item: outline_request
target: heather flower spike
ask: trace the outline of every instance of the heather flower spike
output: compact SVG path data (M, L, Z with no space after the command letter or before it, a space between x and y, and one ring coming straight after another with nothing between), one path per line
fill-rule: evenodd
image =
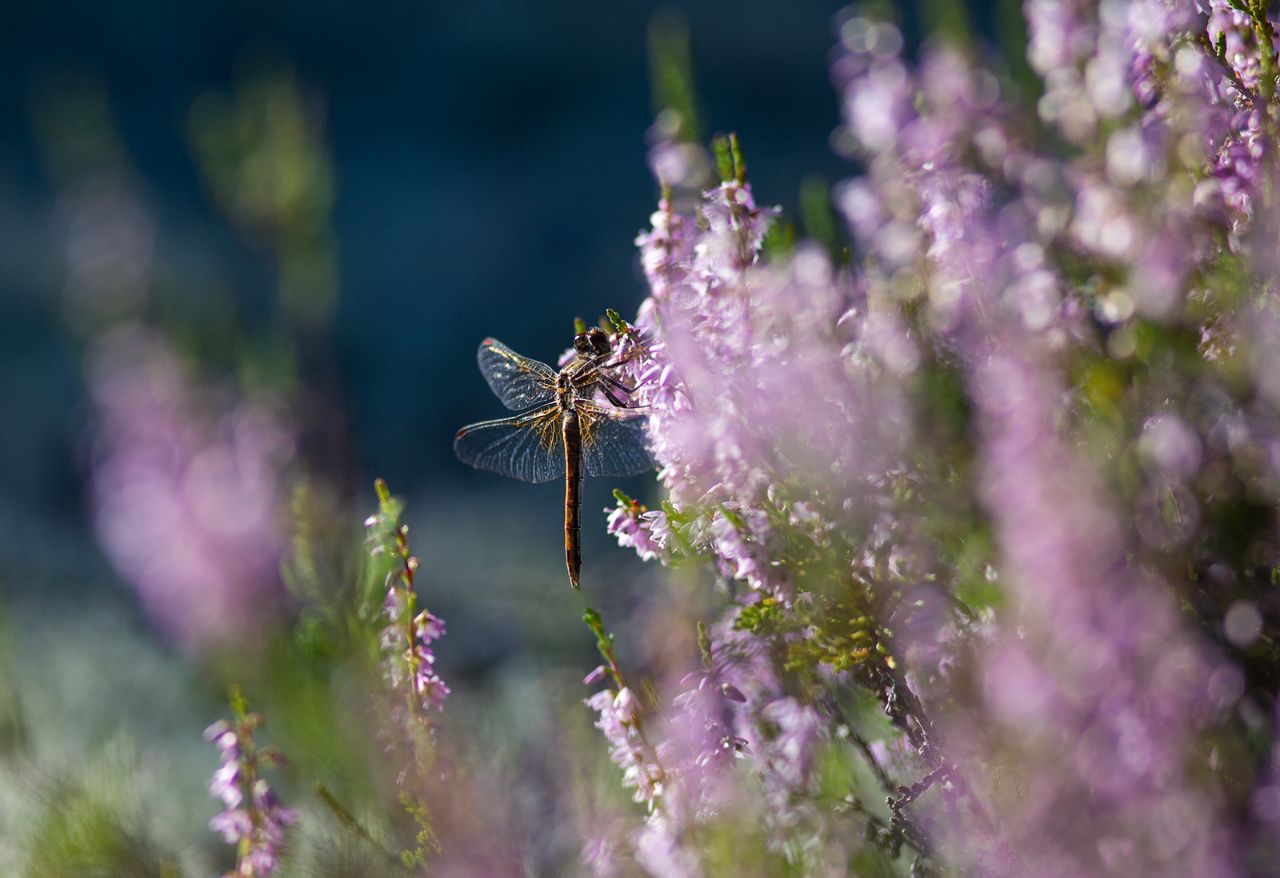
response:
M210 827L236 848L236 867L223 878L265 878L277 872L287 828L297 822L296 813L280 803L263 772L267 768L280 768L285 762L276 750L255 745L254 734L266 723L261 715L249 712L247 702L237 688L231 694L233 720L216 722L205 730L204 737L217 746L221 765L210 780L210 792L225 808L209 822Z
M403 766L397 776L401 805L418 828L415 847L400 854L405 865L425 866L440 849L430 812L422 797L421 785L431 782L436 756L436 718L451 690L436 671L434 644L447 633L444 620L427 609L419 609L420 595L417 576L421 561L411 552L408 526L400 521L404 507L381 478L374 483L379 503L378 511L366 520L366 543L376 576L381 576L385 591L377 616L383 675L388 688L390 728L385 730L388 737L387 752L395 754Z
M88 356L88 384L96 409L91 497L96 530L108 557L136 593L148 615L173 642L188 649L208 650L261 634L282 604L279 585L280 541L275 525L294 453L294 435L277 403L264 394L237 399L223 387L201 378L193 363L160 332L127 321L96 339Z
M382 604L385 623L380 632L379 641L384 654L384 672L386 680L393 690L403 695L407 718L424 721L429 714L442 710L450 689L435 671L435 657L432 644L446 634L445 621L427 610L418 610L419 595L414 583L421 562L410 551L407 526L399 521L402 509L399 501L392 497L385 482L380 479L374 483L380 510L365 521L370 554L375 559L388 558L391 565L385 579L386 591Z
M584 702L599 715L595 726L601 730L610 746L610 757L623 771L623 785L634 789L634 800L645 805L650 814L658 813L663 790L664 772L642 726L641 711L634 691L625 681L615 656L613 636L606 631L599 613L589 606L584 612L584 620L596 637L598 649L605 663L602 667L607 673L611 685L598 691ZM605 680L605 673L593 672L583 681L588 686Z
M618 506L608 511L607 528L608 532L616 536L621 546L634 548L642 559L649 560L664 554L664 548L654 533L654 525L662 517L662 512L652 512L642 504L628 497L619 490L615 489L614 494Z

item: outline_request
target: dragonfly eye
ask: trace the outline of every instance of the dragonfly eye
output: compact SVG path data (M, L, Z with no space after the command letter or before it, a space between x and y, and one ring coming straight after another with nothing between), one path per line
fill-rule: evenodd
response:
M605 355L611 352L612 347L607 334L601 328L594 327L579 336L588 349L584 353L593 353L599 356ZM575 340L575 348L577 343Z

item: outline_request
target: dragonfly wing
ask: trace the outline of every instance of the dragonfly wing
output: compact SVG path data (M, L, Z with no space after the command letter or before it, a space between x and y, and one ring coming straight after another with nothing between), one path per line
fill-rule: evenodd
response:
M464 427L457 434L454 445L455 453L460 460L476 468L532 483L542 483L563 477L565 464L563 440L558 406L550 405L529 413L511 418L481 422Z
M544 363L521 356L499 341L489 338L482 342L477 353L479 368L493 392L508 409L521 410L552 401L556 396L556 371Z
M576 405L582 437L583 452L587 474L594 476L630 476L652 471L657 467L649 450L646 431L647 417L585 401L578 401Z

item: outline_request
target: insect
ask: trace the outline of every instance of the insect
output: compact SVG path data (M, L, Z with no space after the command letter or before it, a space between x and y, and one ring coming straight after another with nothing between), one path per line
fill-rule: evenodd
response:
M618 393L631 390L612 373L620 363L611 359L613 351L608 335L597 327L574 337L575 358L558 372L542 362L522 356L492 338L483 340L477 354L479 368L493 392L508 409L524 412L513 417L476 423L459 429L453 446L458 459L477 468L535 484L565 477L565 548L566 566L572 588L579 589L581 482L584 470L590 476L630 476L653 470L655 465L646 443L645 417L626 408ZM615 408L595 401L598 390Z

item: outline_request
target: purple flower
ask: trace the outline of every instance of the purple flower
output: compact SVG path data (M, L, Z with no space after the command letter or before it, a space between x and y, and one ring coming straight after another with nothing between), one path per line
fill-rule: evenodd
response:
M663 200L651 217L651 231L640 233L635 242L641 252L641 263L655 298L662 300L678 294L687 276L692 259L694 238L686 231L687 217L673 212L670 202Z
M582 860L592 871L596 878L611 878L618 874L615 845L607 836L589 840L583 847L582 854Z
M788 791L803 789L809 777L817 742L821 735L823 727L821 719L812 707L802 704L792 697L784 697L771 702L762 709L762 717L777 727L777 733L770 745L770 767L776 773L778 783Z
M640 730L635 709L634 697L629 688L624 687L617 690L605 689L599 691L583 702L598 714L595 725L604 735L610 746L610 759L623 770L623 786L634 790L634 799L651 811L656 808L663 791L663 771L658 765Z
M383 667L385 678L393 689L408 688L413 708L421 719L425 712L442 710L444 701L451 691L434 669L435 657L431 644L446 634L446 625L443 619L427 610L417 611L417 595L414 585L419 562L409 551L408 528L399 522L399 507L386 491L385 484L378 482L381 510L366 520L367 542L373 559L390 558L393 565L385 577L387 590L382 606L384 615L391 622L380 630L379 643L384 654Z
M668 530L664 513L660 511L649 511L636 501L620 497L614 509L607 509L607 531L617 537L620 546L634 548L642 560L649 560L665 556L663 551ZM658 534L653 531L656 525Z
M694 284L709 293L723 284L735 282L744 270L753 263L777 209L757 207L750 186L736 181L729 181L704 194L701 215L708 228L696 238L690 271Z
M222 812L212 818L209 825L211 829L221 834L225 842L229 844L238 844L240 840L251 836L253 831L253 822L248 812L240 809L230 809Z
M190 367L161 335L139 325L126 325L98 338L88 358L88 380L98 413L93 444L93 498L95 524L108 556L137 593L148 614L176 641L187 647L206 648L260 632L282 595L278 573L280 542L277 521L285 475L293 456L293 440L276 406L266 398L245 398L228 404L220 390L197 380Z
M834 840L813 788L818 755L854 748L889 794L891 814L867 817L874 841L894 857L909 848L946 869L996 875L1241 874L1228 848L1274 818L1272 782L1258 780L1249 794L1255 817L1202 753L1227 730L1217 719L1247 697L1246 676L1215 636L1242 650L1258 636L1250 611L1257 570L1275 567L1274 523L1268 513L1238 557L1236 506L1280 499L1274 282L1271 144L1278 61L1267 10L1228 2L1028 0L1029 61L1043 82L1035 120L1028 120L994 75L945 43L926 44L912 64L893 25L846 16L833 69L845 120L835 142L866 170L834 191L856 247L846 266L807 242L766 260L760 250L770 219L743 178L706 191L697 204L663 202L637 243L650 288L624 370L645 413L666 497L659 512L622 500L608 512L608 530L646 559L702 558L721 572L722 617L699 638L705 666L684 678L650 750L636 753L630 714L607 693L591 699L619 765L661 762L661 791L649 799L645 825L626 840L640 867L654 874L698 874L700 829L723 829L749 810L738 793L746 771L762 791L765 811L747 822L815 874L847 867L851 849ZM862 737L840 714L849 689L873 694L894 730Z
M426 645L444 636L446 632L446 625L443 619L425 610L417 615L413 622L418 639Z
M279 866L279 853L284 843L286 828L298 821L296 813L282 805L261 772L264 767L282 765L283 759L274 750L258 748L253 739L254 731L262 726L264 721L260 715L246 712L238 695L233 699L238 715L234 723L219 721L205 730L205 737L218 745L221 764L210 780L210 793L221 801L226 808L210 820L210 828L221 835L225 842L237 847L237 862L234 871L227 874L236 878L264 878L275 873Z

